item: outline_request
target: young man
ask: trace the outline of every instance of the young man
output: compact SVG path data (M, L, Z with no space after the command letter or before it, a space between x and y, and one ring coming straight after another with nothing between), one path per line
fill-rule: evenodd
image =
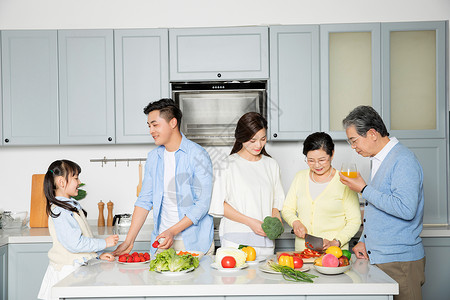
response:
M213 219L208 213L211 198L212 186L212 165L209 155L202 147L186 138L180 131L182 112L171 99L162 99L148 105L143 111L148 117L148 125L155 144L160 146L148 153L142 189L135 205L131 225L125 241L113 252L114 256L130 252L136 237L145 221L149 212L153 207L154 225L151 241L159 241L159 249L191 250L209 253L214 250L213 239ZM155 253L157 249L152 247L150 252Z
M361 238L353 250L357 257L369 260L399 283L399 296L394 296L394 300L405 299L422 299L421 288L425 280L424 270L425 266L425 254L420 235L423 225L424 198L423 189L423 169L414 154L394 137L390 138L383 121L378 113L371 106L357 106L343 121L349 145L360 155L364 157L370 157L372 163L371 174L371 180L368 185L359 174L357 178L348 178L340 174L341 182L353 190L361 194L366 201L363 221L364 229Z

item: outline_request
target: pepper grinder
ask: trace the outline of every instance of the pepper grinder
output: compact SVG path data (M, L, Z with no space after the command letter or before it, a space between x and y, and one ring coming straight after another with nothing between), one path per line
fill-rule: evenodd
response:
M112 226L113 222L113 206L114 206L113 202L109 201L107 204L108 215L107 218L107 226Z
M105 221L103 212L104 210L104 204L100 199L100 202L98 204L99 213L98 222L98 227L104 227L105 225Z

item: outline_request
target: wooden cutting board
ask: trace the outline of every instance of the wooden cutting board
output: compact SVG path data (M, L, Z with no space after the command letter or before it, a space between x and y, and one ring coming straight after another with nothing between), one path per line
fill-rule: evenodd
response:
M30 210L30 227L48 227L48 217L46 213L46 200L43 189L43 185L45 174L33 174L32 177L31 201Z

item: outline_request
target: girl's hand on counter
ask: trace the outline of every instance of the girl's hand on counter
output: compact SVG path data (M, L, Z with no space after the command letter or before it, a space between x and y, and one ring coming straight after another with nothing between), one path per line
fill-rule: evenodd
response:
M102 253L99 258L102 260L110 261L114 261L115 259L114 255L111 254L113 253Z
M119 237L118 235L112 235L105 238L106 244L107 249L109 247L115 246L118 243Z
M266 234L262 228L261 226L263 222L259 220L252 218L250 218L247 225L251 228L254 233L261 236L266 236Z
M305 236L308 232L306 227L298 220L297 220L293 222L293 226L294 234L299 237L301 238L305 238Z
M134 245L134 243L126 240L118 246L117 249L112 252L112 255L117 256L128 253L131 251Z

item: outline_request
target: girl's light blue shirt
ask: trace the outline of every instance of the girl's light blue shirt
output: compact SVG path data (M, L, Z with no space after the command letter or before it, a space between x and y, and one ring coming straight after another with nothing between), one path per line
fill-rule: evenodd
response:
M56 214L60 214L57 218L52 217L58 241L61 243L64 248L73 253L90 252L96 252L101 255L100 251L106 248L106 242L104 239L90 238L83 235L78 223L73 216L73 212L55 205L52 211ZM57 200L68 202L74 207L81 211L82 209L79 203L74 199L70 199L63 197L56 197Z

